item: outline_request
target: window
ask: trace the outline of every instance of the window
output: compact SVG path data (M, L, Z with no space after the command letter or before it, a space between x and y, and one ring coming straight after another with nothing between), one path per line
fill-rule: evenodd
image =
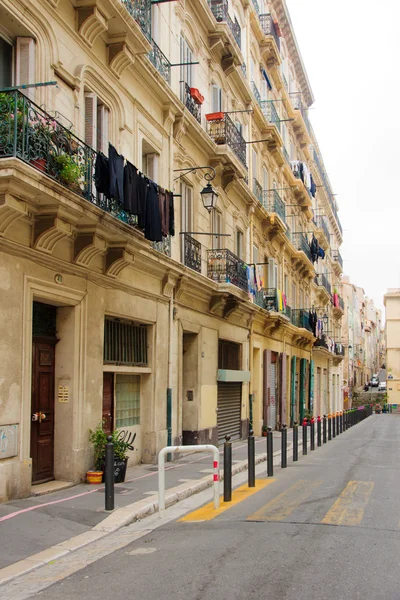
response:
M115 405L116 429L129 426L140 425L140 376L136 375L130 375L116 374L115 393Z
M284 277L284 293L287 299L288 299L289 293L289 278L287 274L285 274Z
M294 284L292 284L292 294L291 305L292 309L296 309L297 305L297 292L296 285Z
M212 249L221 249L222 245L222 241L220 235L217 235L222 233L222 215L218 210L214 210L211 217L212 219L212 234L213 232L212 241Z
M153 181L157 182L159 179L159 154L154 149L146 140L142 140L142 171L147 177Z
M222 92L221 88L217 85L212 83L211 88L211 112L221 112L222 110Z
M243 259L243 232L237 229L236 232L236 255L241 259Z
M193 188L182 181L181 186L181 231L187 233L193 232ZM181 259L184 264L185 258L185 252L184 235L181 235Z
M258 264L259 260L259 251L257 246L255 245L253 245L253 262L255 265Z
M148 366L147 343L147 326L140 325L132 322L116 319L106 318L104 326L104 354L103 359L105 364L110 364L134 366Z
M256 180L257 180L257 153L253 148L252 151L252 171L253 179Z
M13 49L12 45L8 43L2 38L0 38L0 89L7 87L11 87L13 84Z
M0 89L15 85L30 84L35 83L35 42L32 38L26 37L17 37L14 45L0 36ZM23 93L33 101L35 94L35 88L29 88Z
M305 308L304 303L304 294L303 289L300 288L299 293L299 301L300 307L301 309Z
M263 190L266 191L269 189L268 174L267 168L263 167Z
M94 150L102 152L107 155L108 154L109 132L109 110L95 93L89 92L85 92L85 143L94 149Z
M278 287L278 266L276 262L273 258L269 258L268 261L268 288L274 288L274 289Z
M193 76L192 64L187 64L193 62L193 52L184 36L181 35L180 40L180 61L181 65L180 70L181 92L181 101L185 102L186 98L186 86L193 87L192 74Z
M241 344L236 343L225 340L219 340L219 344L218 369L241 370Z

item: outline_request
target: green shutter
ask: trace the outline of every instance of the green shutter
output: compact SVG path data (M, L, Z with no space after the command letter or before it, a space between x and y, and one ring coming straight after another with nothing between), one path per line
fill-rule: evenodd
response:
M290 422L291 428L296 418L295 408L296 400L296 356L293 356L291 360L291 397L290 418Z
M314 361L312 360L310 361L309 382L309 409L312 414L313 414L314 402Z
M300 407L300 424L303 420L305 415L306 403L306 374L307 360L303 358L300 361L300 397L299 401Z

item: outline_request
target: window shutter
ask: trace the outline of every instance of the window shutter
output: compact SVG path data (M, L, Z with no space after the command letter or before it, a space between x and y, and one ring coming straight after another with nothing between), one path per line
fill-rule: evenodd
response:
M259 261L259 256L258 247L255 245L253 245L253 260L254 264L257 264Z
M30 84L35 83L35 42L33 38L23 37L18 37L16 41L16 85ZM24 91L25 95L34 101L35 93L35 88L30 88Z
M220 112L222 109L222 92L220 87L216 85L212 85L212 112Z
M268 288L276 288L277 286L277 264L276 264L274 259L270 258L268 260Z
M263 168L263 190L265 191L269 189L268 184L268 172L266 168L264 166Z
M97 108L97 151L100 151L107 155L108 153L108 146L109 136L108 132L109 128L109 109L103 105L98 105Z
M146 155L146 176L153 181L158 181L158 165L159 155L156 153L150 153Z
M97 134L97 98L95 94L91 93L85 93L85 143L96 150Z
M253 174L252 172L253 178L253 179L257 179L257 153L253 148L252 153L252 168Z

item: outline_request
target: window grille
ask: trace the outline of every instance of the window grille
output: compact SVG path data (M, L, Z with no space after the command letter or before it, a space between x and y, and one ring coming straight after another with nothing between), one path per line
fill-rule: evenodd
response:
M105 325L104 348L104 363L121 365L138 366L148 366L147 335L148 327L142 325L110 319L105 319Z

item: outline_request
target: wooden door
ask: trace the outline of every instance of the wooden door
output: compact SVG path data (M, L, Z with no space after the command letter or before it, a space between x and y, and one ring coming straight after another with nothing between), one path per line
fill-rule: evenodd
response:
M31 404L32 419L31 430L32 483L37 483L54 479L54 377L55 355L55 341L43 342L33 340L33 347L32 397Z
M102 412L103 426L104 431L108 434L112 433L114 426L114 374L106 372L103 375L103 408Z

